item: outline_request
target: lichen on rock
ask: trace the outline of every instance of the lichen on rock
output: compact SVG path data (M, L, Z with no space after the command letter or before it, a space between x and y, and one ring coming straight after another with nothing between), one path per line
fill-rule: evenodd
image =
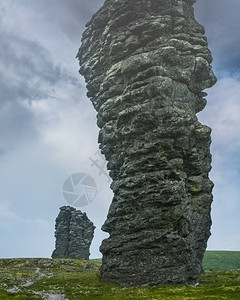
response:
M80 62L80 72L85 78L89 97L97 111L97 123L100 128L99 137L100 147L108 162L114 195L107 217L102 229L111 235L103 241L100 249L103 255L103 263L101 269L101 280L113 282L122 285L149 285L191 283L197 283L202 268L201 264L210 233L211 219L210 214L213 184L208 175L211 168L210 137L211 129L198 121L196 114L204 108L206 104L204 89L211 87L217 81L210 67L212 59L203 27L195 21L193 6L195 0L106 0L103 6L92 18L82 36L82 43L77 56Z
M93 224L88 218L86 214L81 212L81 211L69 206L62 206L60 210L59 214L56 219L55 229L56 245L55 249L52 254L52 258L68 258L75 259L88 260L90 255L89 251L92 240L93 239L95 226Z

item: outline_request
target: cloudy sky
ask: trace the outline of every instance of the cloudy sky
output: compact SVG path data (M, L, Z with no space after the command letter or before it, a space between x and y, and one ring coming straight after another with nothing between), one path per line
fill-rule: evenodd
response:
M54 247L54 224L61 205L68 205L62 194L62 186L67 177L74 173L80 172L91 176L97 184L97 193L95 199L87 206L81 208L96 225L95 237L91 249L92 257L101 257L98 248L102 239L108 235L99 230L106 217L108 208L112 198L109 178L90 162L89 157L96 161L101 168L106 164L98 154L96 114L86 95L84 79L78 74L78 62L75 57L80 45L80 40L85 24L103 3L103 0L0 0L0 99L1 103L0 122L0 257L50 257ZM239 37L240 19L240 0L198 0L195 6L195 14L199 22L205 26L210 48L214 59L213 67L219 82L208 91L208 105L204 111L199 114L199 120L213 128L212 139L213 168L211 178L215 184L212 211L212 236L209 240L208 249L217 250L240 250L240 183L240 141L239 137L240 127L240 77L239 73L240 63L240 41Z

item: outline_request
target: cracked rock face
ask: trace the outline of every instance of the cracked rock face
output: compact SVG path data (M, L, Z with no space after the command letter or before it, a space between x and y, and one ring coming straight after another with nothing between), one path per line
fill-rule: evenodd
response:
M82 213L81 211L69 206L62 206L60 210L59 214L56 219L55 230L56 243L56 247L52 254L52 258L68 258L75 259L88 260L90 255L89 250L94 234L95 227L91 221L87 217L86 213Z
M106 0L102 8L92 17L82 37L82 44L77 56L80 62L80 73L85 77L89 97L98 113L96 122L100 128L99 139L100 147L108 162L108 167L113 182L111 186L114 196L107 218L102 228L111 235L103 241L100 249L103 255L103 262L101 270L101 280L113 282L124 286L193 283L197 283L201 270L201 263L210 233L211 220L210 211L213 184L209 179L208 174L211 168L210 142L210 128L200 123L195 115L206 106L204 89L212 86L216 81L210 65L212 59L204 32L204 28L195 21L193 8L194 0Z

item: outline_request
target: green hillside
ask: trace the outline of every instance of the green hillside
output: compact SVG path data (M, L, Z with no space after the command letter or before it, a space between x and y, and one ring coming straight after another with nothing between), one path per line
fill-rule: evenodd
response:
M206 270L225 270L236 269L240 269L240 251L206 251L203 261L203 268Z

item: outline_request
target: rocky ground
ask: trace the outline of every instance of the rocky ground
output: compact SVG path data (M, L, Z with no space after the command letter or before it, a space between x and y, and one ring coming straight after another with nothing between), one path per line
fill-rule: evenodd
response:
M9 299L15 296L19 299L46 299L50 300L67 299L65 293L68 282L72 281L81 274L96 273L99 269L99 264L96 260L95 262L66 259L56 259L34 258L27 259L25 258L20 258L16 259L0 259L0 286L3 296L0 292L0 299ZM66 281L66 286L62 283Z
M99 270L101 263L101 259L86 261L74 260L68 259L22 258L16 259L0 259L0 300L7 299L45 299L49 300L68 299L95 299L104 300L125 299L146 299L159 300L172 299L176 300L205 299L232 299L240 299L240 269L220 270L206 270L201 276L199 284L193 285L183 285L152 287L136 287L126 288L120 287L111 283L103 283L99 281Z

